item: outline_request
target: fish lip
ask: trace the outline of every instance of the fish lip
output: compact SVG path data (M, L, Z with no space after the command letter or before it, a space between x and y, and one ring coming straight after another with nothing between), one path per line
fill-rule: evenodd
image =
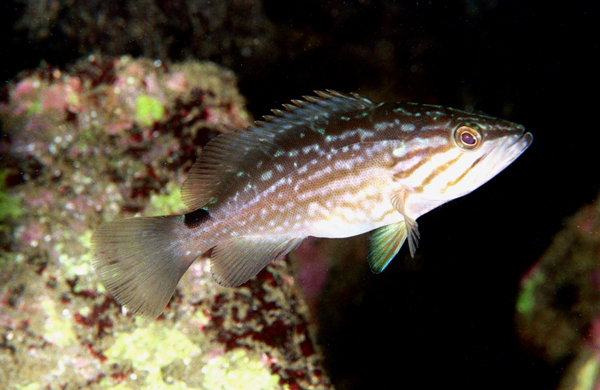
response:
M516 138L516 141L513 137L513 141L507 140L508 144L503 154L503 158L510 154L514 154L514 157L510 159L509 165L525 151L531 144L533 140L533 135L529 132L525 132L525 128L522 126L520 124L518 128L523 132Z
M512 137L507 137L502 146L499 148L497 153L491 153L488 155L486 160L490 162L492 166L501 166L502 168L498 170L492 169L489 171L484 182L488 181L514 162L531 144L533 140L533 136L530 132L525 132L525 128L519 124L518 128L522 133L513 135Z
M532 133L528 132L524 132L521 136L519 139L520 140L525 140L526 144L526 148L527 147L531 144L533 140L533 136ZM524 127L523 130L524 131Z
M507 153L508 151L517 149L518 153L515 159L521 155L531 144L533 141L533 135L529 132L524 132L524 128L523 127L523 132L517 139L514 143L507 148Z
M533 141L533 136L530 132L526 132L525 126L521 125L517 125L512 128L516 130L513 137L507 137L506 153L507 152L517 149L520 150L519 154L524 152L531 144Z

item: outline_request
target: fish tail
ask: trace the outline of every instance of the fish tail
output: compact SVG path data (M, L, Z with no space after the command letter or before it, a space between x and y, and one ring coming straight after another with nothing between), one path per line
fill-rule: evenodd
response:
M209 218L207 212L204 218L198 218L197 212L192 224L188 224L190 214L185 215L132 218L108 223L101 225L92 236L93 265L103 285L117 300L129 310L147 317L156 318L164 309L172 296L181 277L196 258L210 248L202 248L202 239L196 235L192 239L191 234Z

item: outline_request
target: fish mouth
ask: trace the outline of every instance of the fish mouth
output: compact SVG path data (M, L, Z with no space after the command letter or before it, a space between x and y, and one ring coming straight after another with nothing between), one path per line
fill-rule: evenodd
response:
M522 125L517 128L522 131L520 134L506 137L508 138L500 145L499 145L495 153L491 153L486 160L491 168L486 176L485 181L488 181L517 159L531 144L533 140L533 136L530 132L525 132L525 129Z
M521 125L522 134L515 140L513 144L508 147L508 151L514 151L516 154L515 159L527 149L531 144L533 140L533 135L529 132L525 132L523 127ZM513 159L511 162L515 160Z
M525 148L522 150L525 150L531 144L533 140L533 136L531 133L527 132L520 137L520 140L523 140L525 143Z

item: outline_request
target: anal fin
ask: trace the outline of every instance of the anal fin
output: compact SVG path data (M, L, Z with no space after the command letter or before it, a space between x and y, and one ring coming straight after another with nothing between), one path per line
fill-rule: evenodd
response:
M214 248L211 257L211 271L214 279L220 284L227 287L239 286L254 276L272 261L288 253L294 249L300 244L304 237L241 237L228 240L219 244Z

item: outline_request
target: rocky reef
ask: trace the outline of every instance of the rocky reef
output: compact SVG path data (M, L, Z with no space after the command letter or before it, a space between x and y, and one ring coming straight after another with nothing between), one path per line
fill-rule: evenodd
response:
M249 124L243 97L237 92L235 75L209 62L167 63L129 57L105 58L91 56L63 69L47 66L24 72L1 91L0 114L5 134L1 140L2 167L0 173L0 382L10 389L64 388L173 389L331 389L314 337L308 309L287 262L277 260L255 278L238 289L224 289L212 280L207 261L197 260L184 277L164 314L155 321L132 317L108 294L94 276L89 250L91 233L101 222L139 215L155 215L185 212L179 188L203 145L220 133Z
M555 236L553 242L543 255L522 278L516 309L517 333L527 350L541 357L552 365L566 367L558 389L596 389L600 384L600 261L600 200L594 204L585 206L566 221L564 229Z

